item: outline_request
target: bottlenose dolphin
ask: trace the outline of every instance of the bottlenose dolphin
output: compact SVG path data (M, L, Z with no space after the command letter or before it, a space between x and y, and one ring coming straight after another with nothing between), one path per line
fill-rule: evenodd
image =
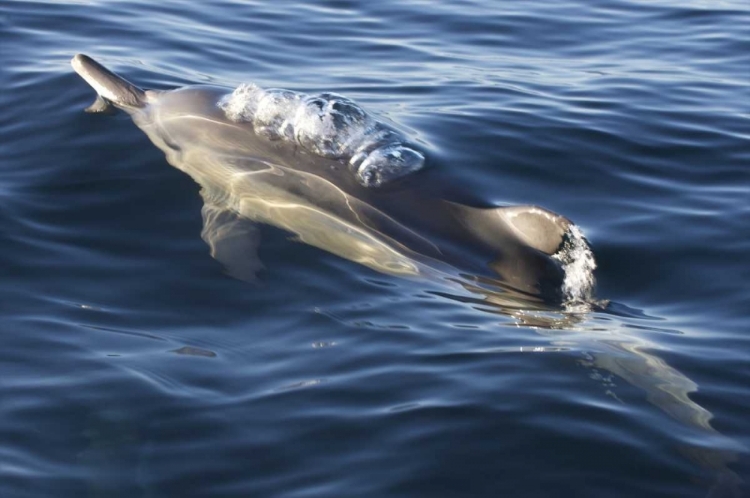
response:
M569 219L537 206L490 207L450 184L448 188L430 183L421 169L425 158L390 128L373 120L353 102L334 94L307 96L283 90L244 86L234 89L198 85L168 91L142 90L90 58L79 54L70 62L77 73L99 94L89 113L123 109L165 155L169 163L191 176L200 185L204 203L202 236L215 256L236 278L251 279L262 267L254 252L259 242L255 222L272 225L293 233L298 240L390 275L431 277L454 282L481 300L451 293L434 293L483 307L479 309L511 316L519 326L527 326L550 338L550 350L560 349L559 329L574 330L591 310L594 260L588 244L578 228ZM586 334L590 339L577 347L587 353L586 368L607 370L644 391L653 405L694 432L703 445L681 448L688 457L717 478L710 496L736 496L743 481L727 466L745 449L718 433L710 424L712 414L689 397L698 385L654 354L660 347L634 334L626 324L602 330L596 322ZM563 313L549 315L560 302L566 304Z
M115 107L129 113L135 123L165 153L169 163L191 176L202 187L204 227L202 235L216 258L235 276L251 279L262 266L252 252L257 245L257 231L243 220L273 225L295 234L298 240L388 274L457 277L462 274L493 279L493 286L531 301L556 302L586 298L592 284L593 258L579 230L567 218L537 206L490 207L460 194L430 187L421 170L425 156L407 144L397 131L375 119L347 98L331 93L309 96L289 91L244 85L234 91L214 86L190 86L168 91L143 90L84 55L76 55L71 62L75 71L94 88L99 96L88 112L103 112ZM571 253L586 253L583 265Z

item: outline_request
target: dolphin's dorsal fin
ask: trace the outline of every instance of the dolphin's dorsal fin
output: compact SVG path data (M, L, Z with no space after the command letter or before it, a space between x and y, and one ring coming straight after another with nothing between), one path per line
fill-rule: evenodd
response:
M465 228L478 238L493 247L499 243L505 243L504 235L510 235L519 243L537 250L549 255L555 254L563 242L565 235L572 223L566 218L553 212L537 206L532 205L486 208L479 208L456 204L452 204L455 214L461 221Z
M85 112L90 113L100 113L111 114L116 112L116 108L106 99L99 95L98 94L96 99L90 106L85 109Z
M564 237L572 223L566 218L553 212L537 206L517 206L496 208L498 215L504 218L521 241L534 248L546 254L551 255L555 254L563 242Z

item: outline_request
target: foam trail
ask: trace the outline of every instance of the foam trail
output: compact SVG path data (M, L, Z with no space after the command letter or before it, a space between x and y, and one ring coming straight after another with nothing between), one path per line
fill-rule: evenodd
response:
M358 105L346 97L333 93L310 95L282 89L264 89L253 84L242 84L218 103L230 120L252 123L256 133L270 140L283 140L297 143L308 151L322 157L346 161L360 183L367 187L376 187L421 169L425 160L423 154L403 144L403 139L398 133L372 117Z
M585 237L579 227L575 225L571 225L566 233L565 240L560 250L551 257L561 262L565 275L562 287L563 294L566 307L575 307L591 302L595 283L594 272L596 264L593 254Z

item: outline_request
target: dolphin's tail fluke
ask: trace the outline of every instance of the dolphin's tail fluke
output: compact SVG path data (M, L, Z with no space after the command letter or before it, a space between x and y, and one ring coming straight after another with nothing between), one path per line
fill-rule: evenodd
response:
M86 55L76 54L70 62L74 69L98 94L97 101L86 110L90 112L101 112L107 110L110 104L126 109L140 108L144 106L146 97L144 91L106 68Z

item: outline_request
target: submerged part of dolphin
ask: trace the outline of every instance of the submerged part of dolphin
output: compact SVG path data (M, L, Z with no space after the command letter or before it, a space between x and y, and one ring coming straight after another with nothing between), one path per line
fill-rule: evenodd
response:
M71 66L97 91L98 99L87 111L100 112L115 107L126 111L174 166L189 174L201 187L205 202L203 235L213 254L233 275L250 279L262 267L253 252L258 243L258 230L248 225L248 221L273 225L295 234L298 240L388 274L459 278L469 276L492 278L499 292L519 295L531 302L585 302L592 292L594 259L582 233L568 219L537 206L490 207L425 186L424 155L409 145L399 132L379 121L349 99L330 93L311 96L291 91L243 85L233 91L212 86L192 86L170 91L142 90L83 54L74 56Z

